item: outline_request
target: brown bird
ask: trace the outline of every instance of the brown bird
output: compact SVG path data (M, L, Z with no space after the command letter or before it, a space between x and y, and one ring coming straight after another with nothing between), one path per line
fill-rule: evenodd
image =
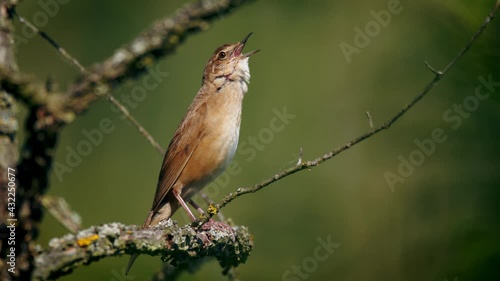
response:
M206 64L203 76L202 85L177 129L167 149L160 172L156 192L151 210L144 223L143 228L156 224L171 217L180 206L187 212L192 221L197 220L185 202L188 202L202 214L203 210L190 199L226 169L232 160L237 148L241 121L242 102L245 94L248 90L250 75L248 63L249 57L260 50L253 51L243 54L243 49L252 32L239 42L234 44L226 44L216 49L214 53ZM138 255L133 254L127 268L127 274Z

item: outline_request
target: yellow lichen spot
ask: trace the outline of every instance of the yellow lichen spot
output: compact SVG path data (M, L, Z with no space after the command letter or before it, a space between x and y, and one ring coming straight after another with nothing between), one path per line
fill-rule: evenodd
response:
M154 63L154 59L150 56L145 56L140 62L141 65L146 67L150 67Z
M179 37L176 35L171 35L169 38L169 43L173 45L179 43Z
M215 205L211 204L210 204L208 208L208 213L212 215L216 215L218 212L219 211Z
M94 235L83 238L81 238L77 240L77 244L81 247L85 247L90 245L93 242L99 238L99 235L95 234Z
M203 30L204 31L209 29L210 25L206 22L202 21L204 22L200 22L199 25L200 30Z

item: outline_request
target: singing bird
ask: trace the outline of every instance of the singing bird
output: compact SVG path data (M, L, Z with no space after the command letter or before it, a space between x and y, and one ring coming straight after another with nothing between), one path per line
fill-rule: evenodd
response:
M249 57L260 50L257 50L242 54L245 45L252 32L239 42L234 44L226 44L216 49L207 63L203 74L202 85L177 129L167 149L160 172L156 191L152 207L144 223L143 228L156 224L171 217L180 206L187 212L192 221L197 220L185 202L190 204L202 214L203 210L190 199L226 169L234 157L238 143L241 120L242 102L250 81ZM127 269L127 274L138 255L134 254L130 259Z

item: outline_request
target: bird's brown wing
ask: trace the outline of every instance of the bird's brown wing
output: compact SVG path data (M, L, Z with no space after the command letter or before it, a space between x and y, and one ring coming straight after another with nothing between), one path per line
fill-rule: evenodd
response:
M161 203L165 197L170 191L176 182L189 161L189 160L205 135L205 132L203 124L207 110L206 109L206 105L204 103L196 108L190 108L186 116L177 129L164 157L163 164L160 172L159 179L153 204L152 209L153 214L157 212L161 206Z

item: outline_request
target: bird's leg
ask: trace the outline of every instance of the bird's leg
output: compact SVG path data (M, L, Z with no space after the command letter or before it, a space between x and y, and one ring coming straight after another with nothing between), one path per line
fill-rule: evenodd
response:
M205 213L201 207L196 203L192 200L188 202L202 215L205 215Z
M173 189L173 193L175 197L179 202L183 208L187 213L190 218L193 222L197 220L185 202L182 198L180 194L174 190Z

